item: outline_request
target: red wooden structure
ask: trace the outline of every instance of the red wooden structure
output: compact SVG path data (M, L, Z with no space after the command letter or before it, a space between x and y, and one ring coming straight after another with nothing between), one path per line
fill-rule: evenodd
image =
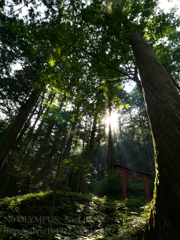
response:
M123 177L123 200L127 199L126 198L126 177L128 177L136 179L143 181L146 194L147 200L150 201L150 197L148 189L147 182L151 182L145 178L148 178L152 175L150 174L138 171L128 168L121 166L117 164L114 164L114 167L118 170L118 174L122 175Z

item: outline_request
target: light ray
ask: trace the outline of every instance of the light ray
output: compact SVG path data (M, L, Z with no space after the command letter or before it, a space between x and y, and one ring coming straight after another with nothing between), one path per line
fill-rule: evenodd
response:
M111 117L109 118L108 114L104 121L106 125L106 131L110 130L109 129L109 121L111 124L111 129L115 131L119 128L119 123L118 118L119 120L119 115L118 111L114 110L111 112Z

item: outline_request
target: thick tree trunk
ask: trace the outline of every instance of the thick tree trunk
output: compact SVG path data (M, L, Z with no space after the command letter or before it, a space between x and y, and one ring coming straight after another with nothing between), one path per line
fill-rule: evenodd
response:
M13 122L9 127L3 138L0 143L0 168L2 168L5 161L10 151L17 139L19 135L24 124L33 108L37 101L38 101L39 95L37 95L35 90L34 90L24 105L22 105L17 116L15 118Z
M143 94L147 109L152 132L155 152L156 174L155 188L153 201L154 201L149 221L149 225L145 232L144 239L152 240L178 240L180 235L180 175L180 97L170 77L154 53L152 49L139 33L140 32L131 33L130 41L141 77Z

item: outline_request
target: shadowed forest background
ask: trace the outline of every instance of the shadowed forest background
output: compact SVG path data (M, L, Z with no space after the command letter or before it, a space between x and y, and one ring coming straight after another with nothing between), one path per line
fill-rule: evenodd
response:
M2 2L0 6L0 163L1 230L2 239L129 239L161 240L178 239L180 220L179 216L180 184L179 174L180 166L180 124L179 94L180 88L180 49L179 44L180 34L178 30L180 20L175 8L165 14L158 6L158 1L153 0L133 1L108 0L104 1L45 1ZM127 198L123 203L123 189L122 176L118 175L114 163L141 172L152 174L148 186L152 202L147 203L143 182L136 179L126 177Z

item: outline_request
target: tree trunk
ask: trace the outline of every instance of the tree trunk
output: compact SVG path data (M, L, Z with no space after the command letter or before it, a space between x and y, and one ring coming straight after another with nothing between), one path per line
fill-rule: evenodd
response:
M101 129L101 125L99 120L99 133L97 139L97 150L98 148L96 163L96 181L99 180L99 175L100 169L99 165L100 167L100 160L99 162L100 158L100 153L101 155L100 150L100 142L102 137L100 133Z
M9 127L3 138L0 143L0 168L2 169L3 166L10 151L17 139L20 133L22 128L30 113L37 101L38 101L39 95L37 95L35 89L31 94L29 98L24 105L22 105L18 113L13 122Z
M56 197L57 187L58 180L60 167L61 161L61 155L59 158L58 165L56 173L56 176L54 186L53 198L51 207L50 218L48 232L48 240L51 240L52 230L53 220L54 210Z
M94 140L96 131L97 117L97 113L95 113L93 123L91 134L89 145L87 160L86 159L87 168L83 173L81 180L80 187L80 192L83 193L88 193L88 192L87 175L89 174L89 170L90 166L91 163L93 158L94 144Z
M74 135L75 125L76 127L76 121L75 121L72 126L71 133L68 140L67 141L66 146L61 158L62 158L62 163L64 159L69 159L70 153L71 151L72 143ZM62 175L66 175L66 178L61 179L58 183L58 190L61 190L65 185L66 187L66 183L67 177L68 177L66 173L67 169L68 168L61 168L60 170L60 174Z
M26 135L30 135L25 139L25 149L28 148L28 151L26 151L25 150L23 159L28 160L30 155L34 148L36 144L38 138L43 126L44 125L46 121L46 117L47 117L50 110L50 107L45 107L44 106L42 110L40 106L40 111L39 111L36 119L28 134ZM41 116L41 113L43 113L45 109L46 108L46 110L38 127L37 131L33 134L33 132L35 128L36 124L39 120ZM55 94L50 94L49 97L49 103L47 104L51 104L53 101ZM30 141L31 142L32 136L33 138L33 142L31 146L29 146Z
M130 35L130 42L132 46L137 65L140 73L142 84L142 90L147 109L152 132L153 134L153 141L155 153L156 175L153 203L148 227L145 232L144 237L145 240L170 240L168 239L178 240L180 235L180 175L180 107L180 96L177 91L168 74L156 56L152 49L139 33L138 31Z
M34 107L31 112L31 113L28 118L23 127L20 133L15 145L14 145L16 149L16 144L17 145L20 145L18 148L21 149L21 143L25 140L23 138L27 130L30 126L31 121L33 116L34 116L35 111L37 107L37 105L36 103ZM14 150L16 151L18 150Z
M108 142L108 146L107 159L108 171L113 169L113 161L112 150L113 146L112 139L112 135L111 120L111 107L109 107L109 127Z
M43 159L43 165L40 171L37 173L35 173L39 175L38 176L41 176L41 180L43 183L40 189L40 190L45 191L49 186L50 188L50 184L53 172L54 167L56 164L56 158L55 156L57 152L57 146L62 143L59 142L59 140L62 133L61 134L61 130L60 132L58 128L58 131L55 132L55 138L52 145L53 145L53 149L51 146L51 150L49 154L45 156L45 162ZM35 180L36 178L37 176L35 176Z
M46 107L45 106L43 107L42 108L43 100L42 98L41 102L37 115L36 119L33 124L29 129L23 141L24 145L23 143L24 147L24 150L22 155L24 155L29 144L29 142L30 142L33 135L33 130L34 132L35 127L41 116L41 113L43 113Z
M42 156L47 148L48 141L52 132L54 126L54 122L50 122L45 135L43 139L39 149L34 158L29 170L27 177L26 177L22 187L21 193L24 194L29 193L30 186L32 179L35 174L35 172L37 168L41 161Z

